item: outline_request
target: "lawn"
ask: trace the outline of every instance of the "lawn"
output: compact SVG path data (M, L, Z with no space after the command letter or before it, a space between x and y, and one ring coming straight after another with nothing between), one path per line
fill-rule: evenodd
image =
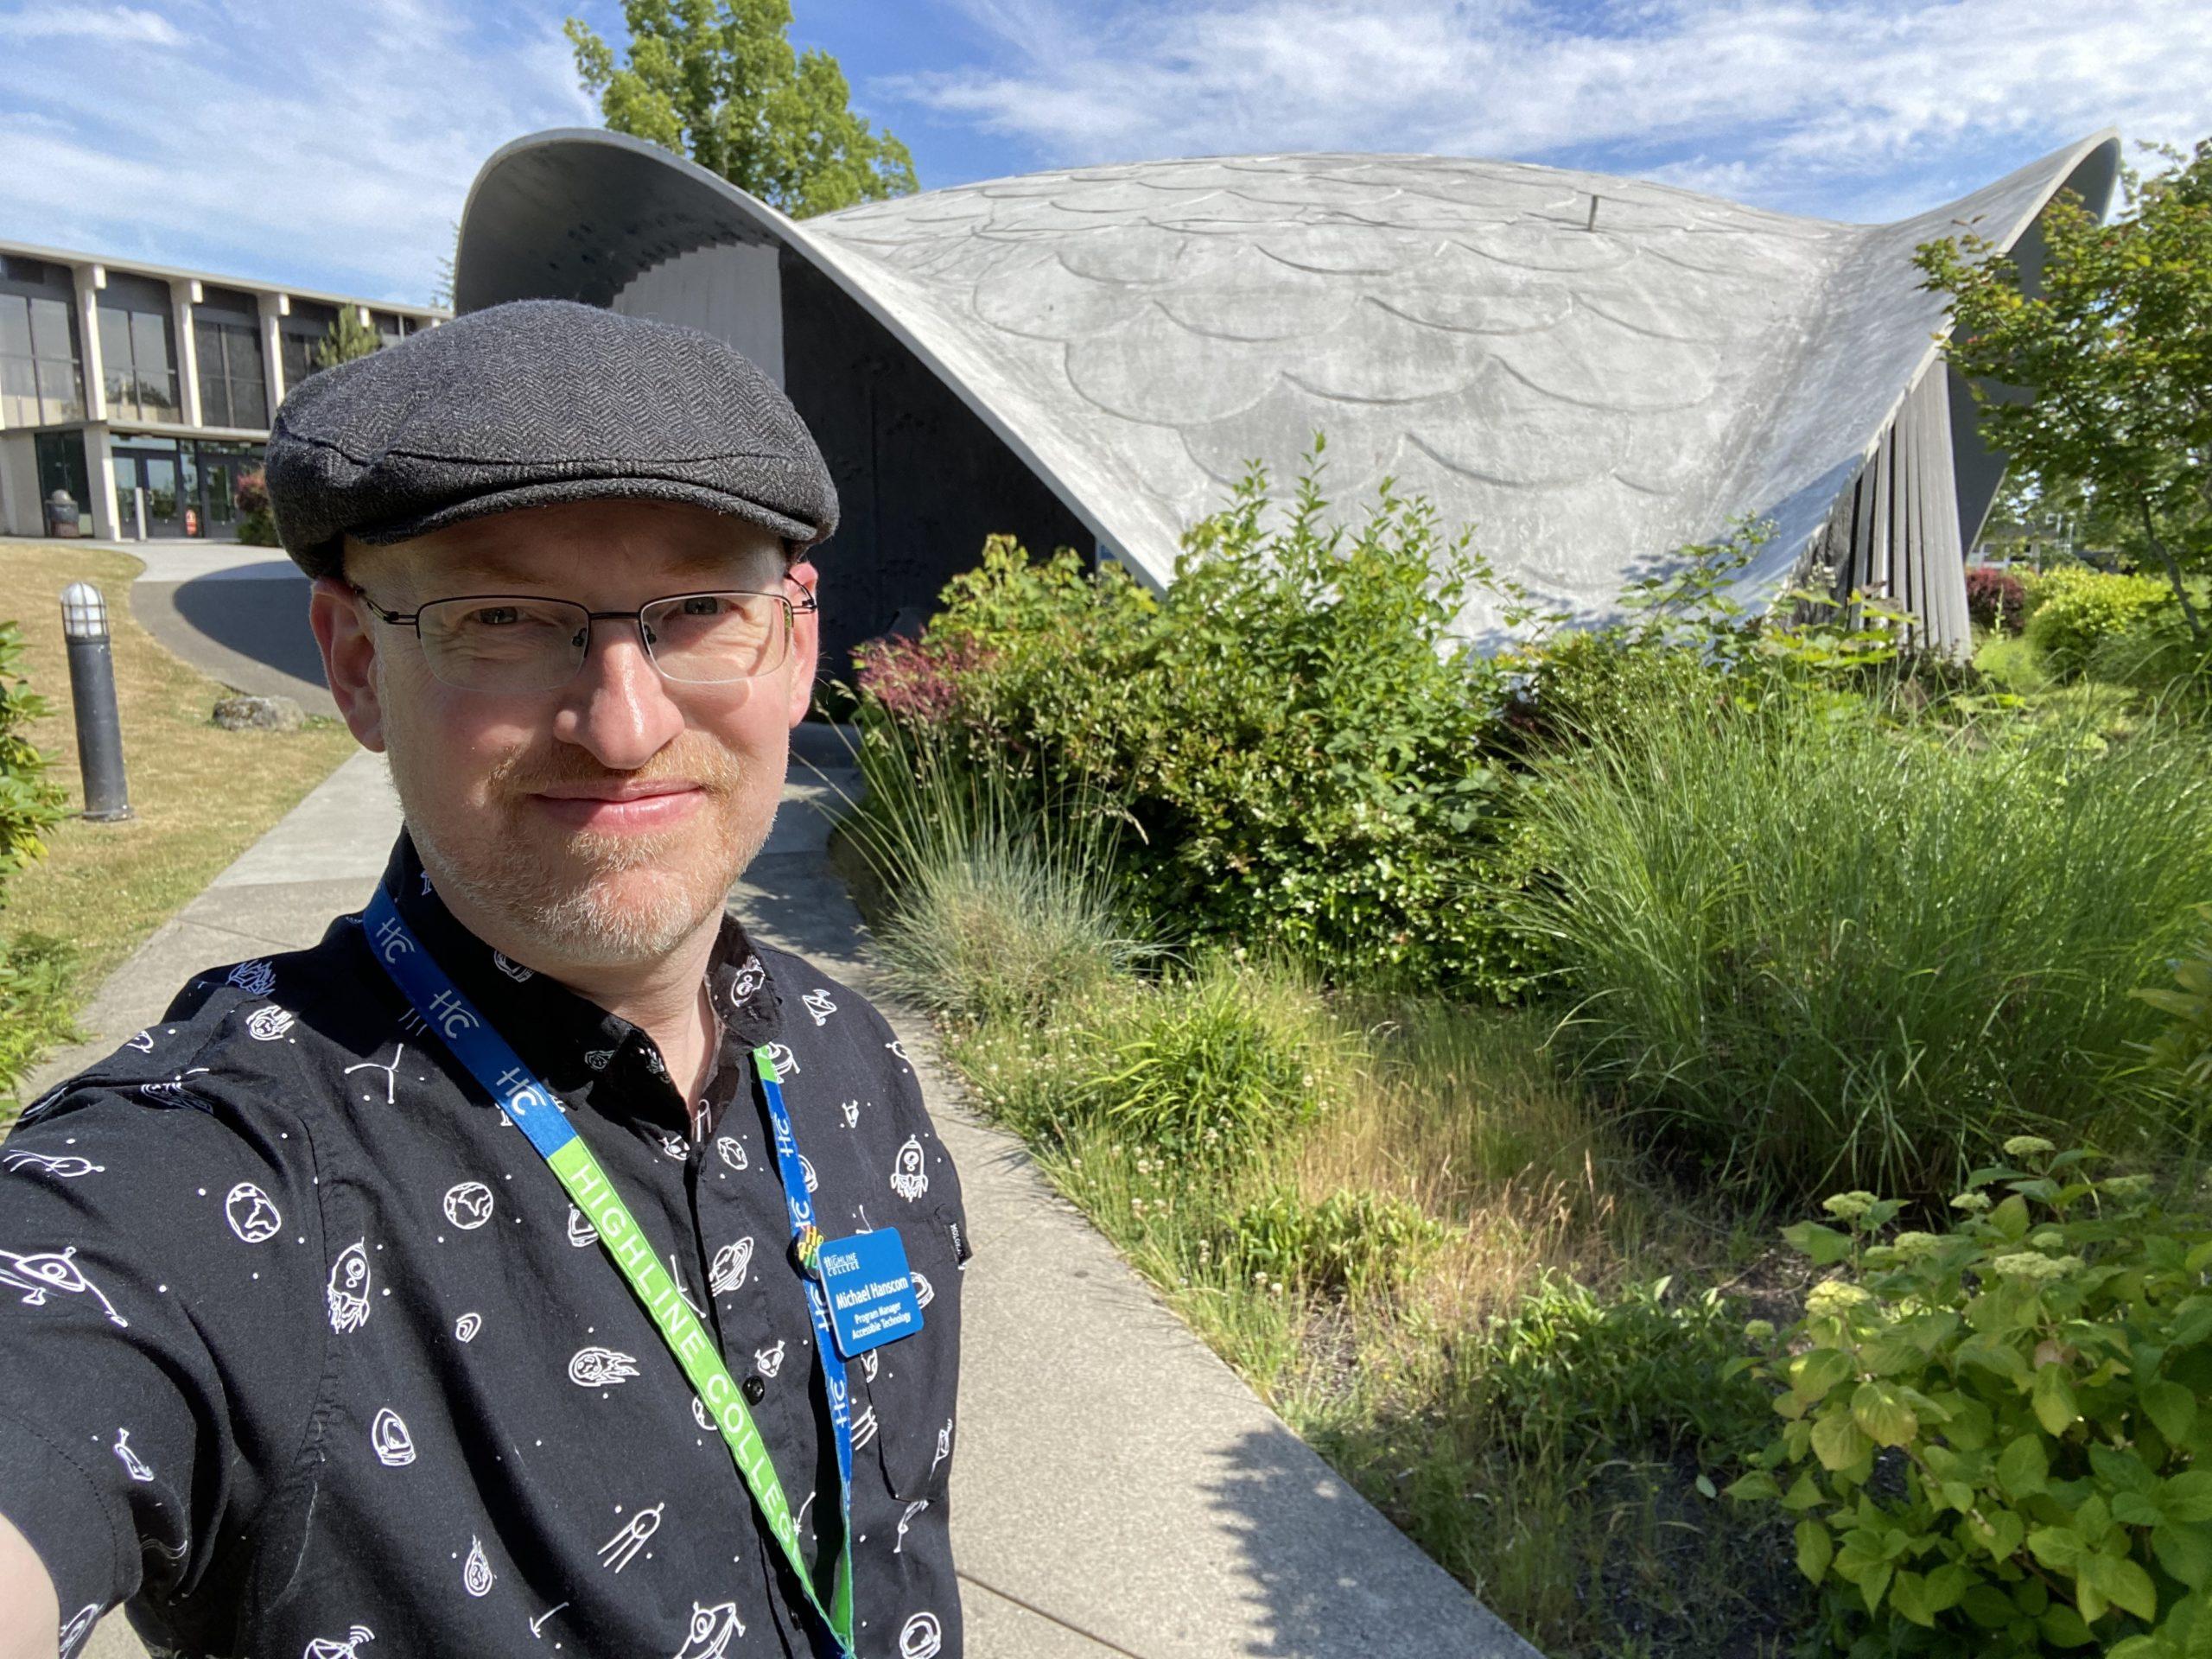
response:
M23 667L51 712L28 728L29 740L52 758L48 777L66 788L74 810L83 804L58 596L72 581L88 580L103 592L110 611L116 683L134 817L111 824L67 818L48 836L48 856L8 885L0 932L50 936L73 946L76 956L67 993L69 1008L81 1007L107 975L350 753L356 745L340 722L315 718L292 734L225 730L212 723L212 706L228 689L171 655L139 626L128 608L128 588L144 566L125 554L63 544L0 541L0 583L25 643Z

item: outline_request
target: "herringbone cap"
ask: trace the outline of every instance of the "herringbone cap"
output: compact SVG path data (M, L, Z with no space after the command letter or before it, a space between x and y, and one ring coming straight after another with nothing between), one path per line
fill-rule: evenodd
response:
M818 448L783 391L754 363L716 337L689 327L561 300L520 300L479 310L305 379L282 403L267 447L265 480L279 537L289 555L311 576L340 575L342 537L388 544L471 518L552 503L612 497L685 501L765 526L801 549L827 538L838 520L837 495Z

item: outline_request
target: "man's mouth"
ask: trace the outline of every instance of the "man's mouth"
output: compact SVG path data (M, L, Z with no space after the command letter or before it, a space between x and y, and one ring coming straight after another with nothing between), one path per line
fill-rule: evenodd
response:
M615 833L659 829L677 823L696 810L706 797L704 790L687 779L638 783L556 785L525 798L553 822L568 828Z

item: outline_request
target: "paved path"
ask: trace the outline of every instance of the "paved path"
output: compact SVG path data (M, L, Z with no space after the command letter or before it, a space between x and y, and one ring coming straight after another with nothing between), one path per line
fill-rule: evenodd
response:
M976 1254L966 1286L960 1442L951 1510L973 1659L1361 1659L1384 1650L1484 1659L1534 1654L1336 1476L1153 1295L1098 1233L1046 1185L1014 1140L976 1121L938 1065L919 1016L885 1003L915 1057L942 1134L962 1170ZM381 872L399 817L381 759L362 752L349 760L156 934L107 984L84 1018L97 1040L42 1067L23 1097L29 1100L157 1016L175 990L206 965L314 943L333 914L359 909ZM827 807L854 774L798 765L771 838L733 899L763 938L809 955L865 991L874 984L860 920L823 857ZM86 1659L138 1659L141 1650L120 1617L112 1617L86 1648ZM832 762L819 728L803 729L804 750Z

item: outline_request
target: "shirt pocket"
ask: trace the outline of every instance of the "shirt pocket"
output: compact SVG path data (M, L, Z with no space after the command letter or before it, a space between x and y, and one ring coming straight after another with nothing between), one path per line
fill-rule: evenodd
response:
M948 1478L956 1425L961 1274L965 1225L957 1210L947 1205L915 1222L902 1223L899 1230L918 1298L924 1298L922 1332L874 1350L856 1364L874 1421L874 1446L885 1480L893 1497L908 1501L940 1495Z

